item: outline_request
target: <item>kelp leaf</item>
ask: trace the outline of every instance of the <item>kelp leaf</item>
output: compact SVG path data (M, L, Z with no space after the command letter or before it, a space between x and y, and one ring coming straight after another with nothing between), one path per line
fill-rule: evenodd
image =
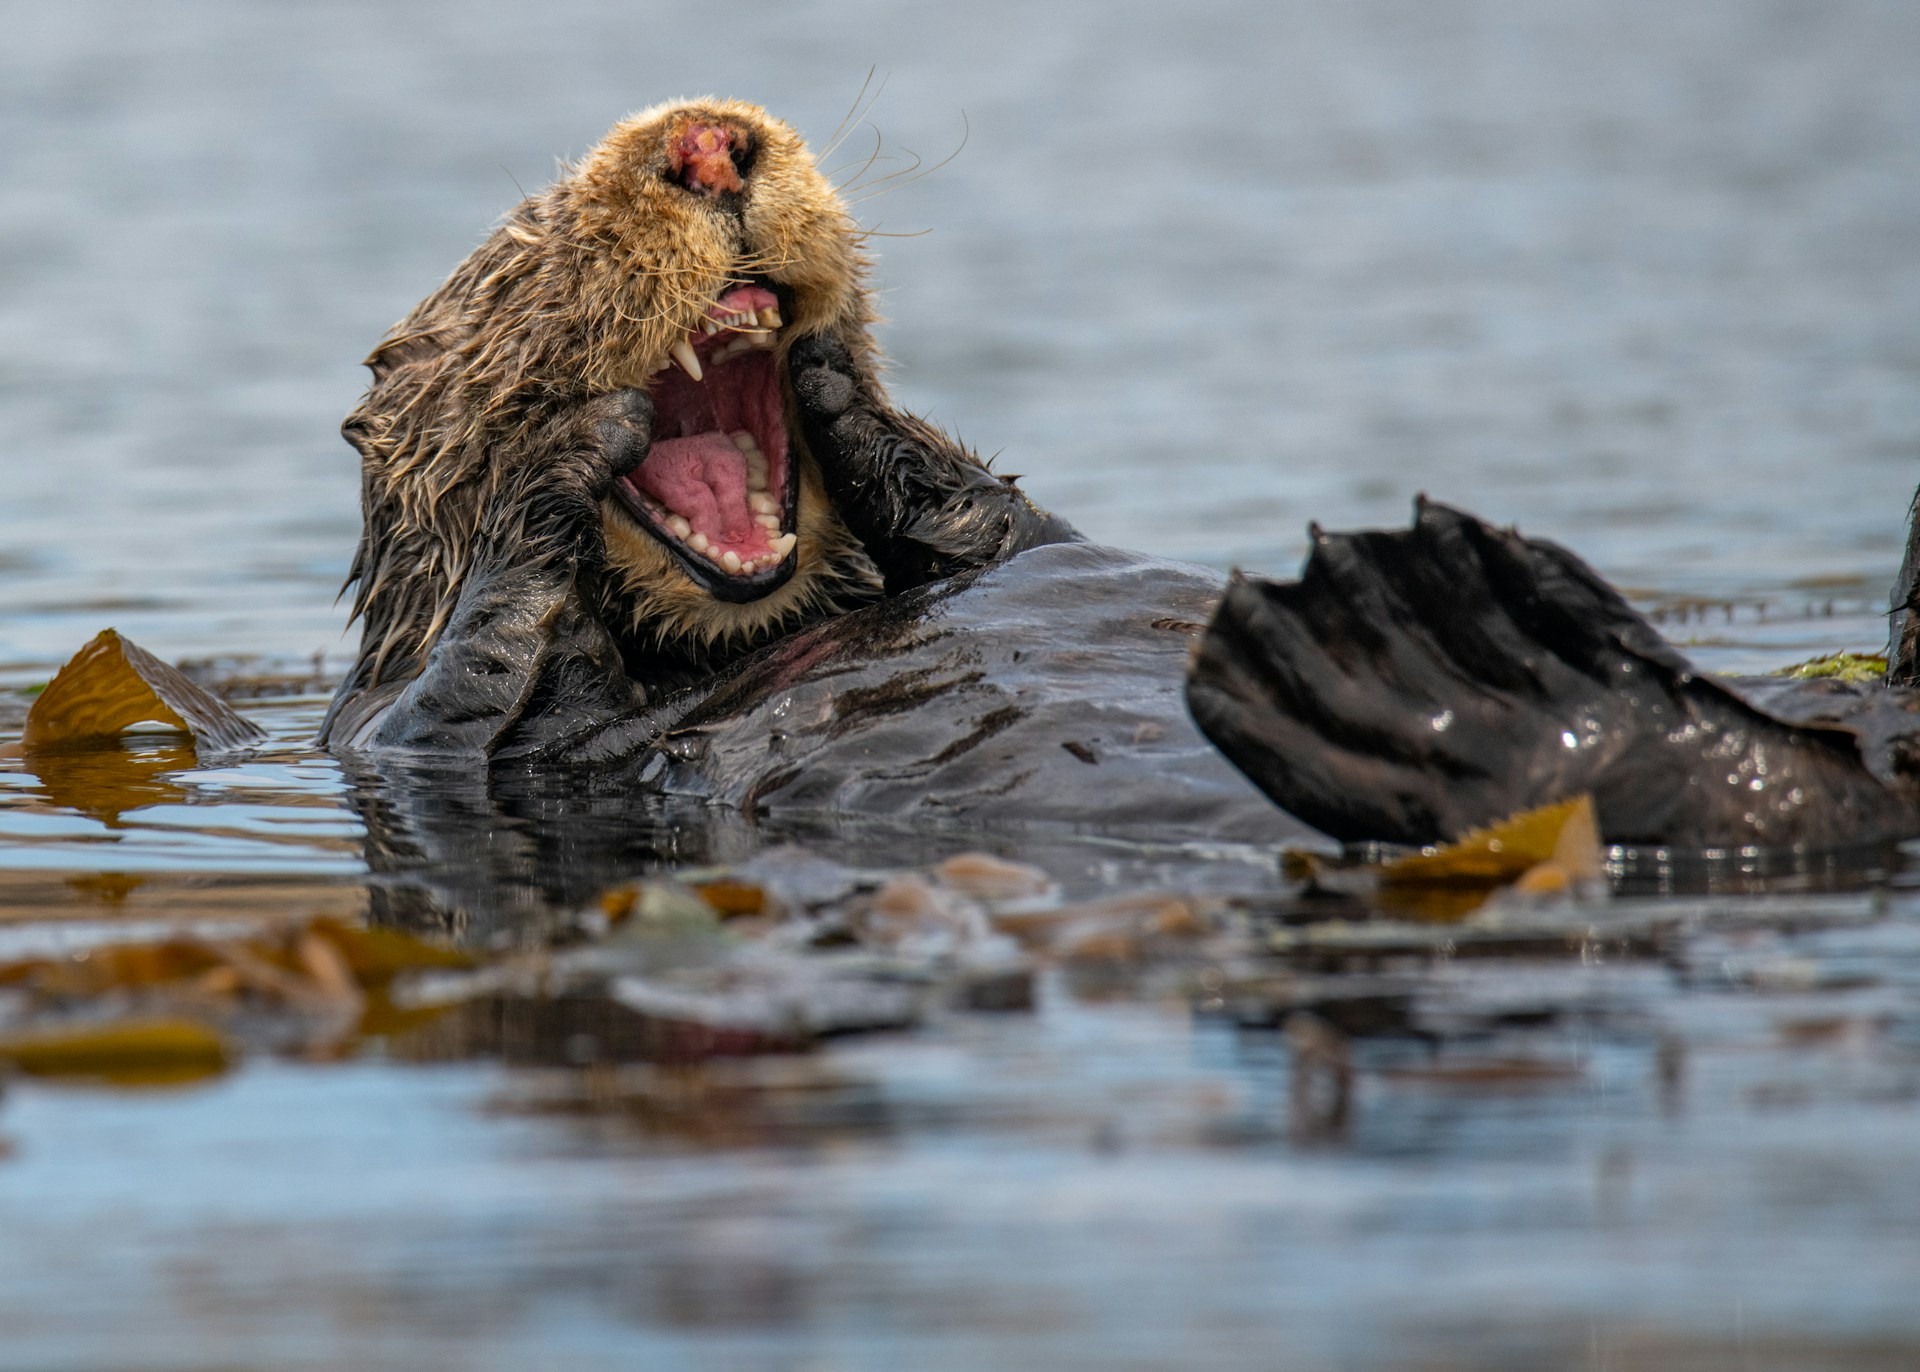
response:
M354 980L363 988L378 989L386 987L403 973L419 970L465 970L474 966L474 959L466 953L392 930L348 924L324 915L310 922L309 933L327 941L337 950Z
M227 1049L219 1033L196 1021L183 1019L129 1020L81 1028L0 1037L0 1061L29 1076L83 1078L124 1085L158 1085L182 1083L216 1075L228 1067Z
M1594 880L1602 874L1602 850L1590 795L1582 795L1570 800L1524 812L1488 828L1472 831L1455 844L1401 858L1384 866L1380 875L1383 886L1455 886L1490 888L1515 883L1543 864L1551 864L1571 882Z
M175 669L108 628L76 653L37 697L29 712L21 742L28 751L111 738L138 723L153 721L177 727L191 735L198 751L214 753L232 751L262 739L263 731Z

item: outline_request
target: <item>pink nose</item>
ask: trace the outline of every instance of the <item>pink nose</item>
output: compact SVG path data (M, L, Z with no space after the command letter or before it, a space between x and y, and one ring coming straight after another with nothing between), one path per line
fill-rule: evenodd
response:
M711 197L724 193L742 191L744 187L736 157L737 139L732 131L719 125L690 122L681 127L669 143L669 157L672 171L686 189Z

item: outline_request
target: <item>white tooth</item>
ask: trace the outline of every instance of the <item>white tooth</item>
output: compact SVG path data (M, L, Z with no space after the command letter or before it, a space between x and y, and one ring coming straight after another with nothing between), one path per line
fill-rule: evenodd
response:
M703 374L699 360L690 344L683 339L674 344L671 353L672 358L693 381L700 383L703 379Z
M749 494L766 494L769 490L769 484L764 470L758 471L749 467L746 478L746 486Z
M780 329L783 325L783 321L777 308L769 307L758 312L758 318L761 325L771 329Z
M742 562L736 551L728 550L721 555L720 562L724 569L731 573L737 574L741 571Z
M685 540L695 552L706 553L710 547L708 538L701 532L694 532Z
M710 361L716 364L727 361L750 348L752 344L746 337L731 341L720 348L711 355Z
M751 432L743 429L731 433L729 437L739 451L751 461L751 456L758 453L757 443Z
M780 535L770 540L770 546L777 557L783 559L792 551L797 541L797 535L791 531Z
M684 517L676 514L669 517L666 522L669 529L676 537L682 540L686 540L692 532L690 522Z
M748 494L748 505L757 514L772 514L777 512L777 507L770 495L758 491Z
M778 515L771 513L762 513L754 516L754 523L772 533L778 533L780 524Z
M709 337L715 336L720 330L721 324L710 317L702 320L701 325L703 333Z
M760 314L756 311L748 311L742 316L745 326L757 329L761 327Z

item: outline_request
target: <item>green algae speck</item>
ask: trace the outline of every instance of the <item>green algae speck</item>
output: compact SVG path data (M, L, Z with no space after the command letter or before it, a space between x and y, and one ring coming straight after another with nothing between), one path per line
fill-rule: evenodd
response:
M1833 678L1852 683L1869 684L1884 681L1887 668L1885 655L1841 652L1814 658L1799 664L1779 669L1772 674L1797 679L1816 679Z

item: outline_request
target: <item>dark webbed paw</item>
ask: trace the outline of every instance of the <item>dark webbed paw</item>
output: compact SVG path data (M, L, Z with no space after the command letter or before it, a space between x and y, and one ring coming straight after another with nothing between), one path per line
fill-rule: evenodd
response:
M599 503L608 496L615 481L633 471L646 457L652 442L653 404L645 390L625 389L575 401L550 418L539 436L538 457L522 466L497 492L495 512L485 524L497 546L495 561L504 565L560 551L573 556L597 556L601 546Z
M606 496L615 481L632 473L645 459L652 444L653 402L647 392L634 387L597 396L582 402L572 417L573 445L585 460L584 476L587 492L596 501Z
M1458 511L1422 502L1411 530L1315 535L1312 557L1296 583L1241 579L1230 586L1198 648L1188 681L1188 702L1203 732L1282 807L1337 838L1425 843L1447 838L1529 807L1590 791L1608 839L1692 845L1860 841L1912 824L1910 803L1870 775L1853 732L1795 725L1765 713L1695 671L1615 592L1567 550L1487 525Z
M837 508L896 590L998 561L1043 543L1078 540L1073 528L1032 505L1009 478L1002 481L965 448L926 422L888 406L847 346L836 337L817 335L797 340L789 356L789 369L804 437Z
M818 334L805 337L795 343L790 353L789 368L796 394L805 417L830 424L848 411L858 399L857 381L850 353L837 338Z
M875 403L849 350L839 339L825 335L811 335L796 342L789 357L789 367L804 434L836 499L858 504L878 499L910 500L910 487L887 488L934 469L928 438L940 438L914 420ZM954 452L942 456L960 456L958 448L939 440Z

